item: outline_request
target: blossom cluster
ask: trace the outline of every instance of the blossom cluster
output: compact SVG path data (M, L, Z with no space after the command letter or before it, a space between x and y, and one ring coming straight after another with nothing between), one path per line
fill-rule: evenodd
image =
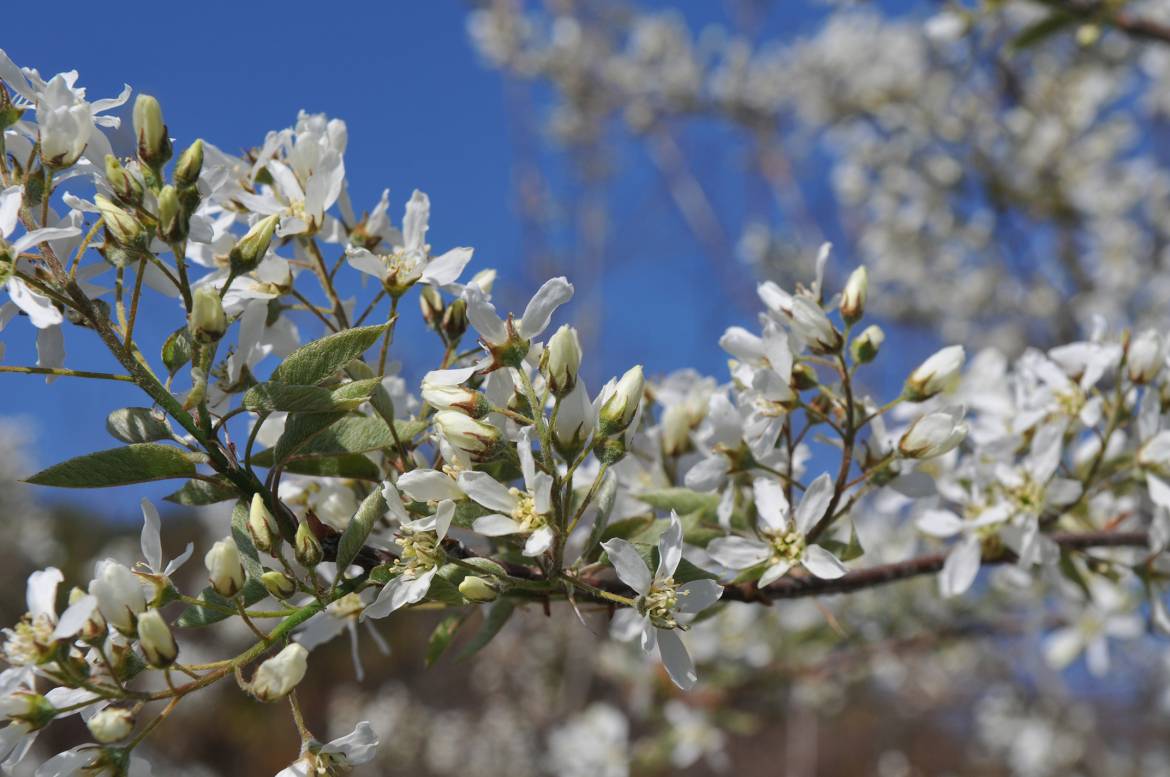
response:
M0 56L4 153L0 161L0 266L9 296L0 323L22 314L37 331L37 366L0 365L0 371L134 383L150 405L116 410L106 421L119 446L56 464L27 479L46 487L97 488L173 479L182 483L169 500L216 510L218 535L212 544L164 559L159 513L144 500L140 559L98 561L90 580L69 585L55 566L29 576L26 615L5 631L0 763L22 762L42 728L77 713L92 739L47 760L36 774L150 774L138 747L185 698L223 679L260 702L287 702L303 745L280 776L337 774L374 758L379 739L370 720L326 744L306 728L296 694L317 648L344 632L380 641L380 621L408 609L452 609L429 645L441 654L477 610L485 613L474 645L489 643L516 610L561 602L657 659L674 685L688 690L700 680L689 642L704 620L775 600L852 591L936 571L943 598L971 593L983 565L1010 569L1018 586L1048 585L1069 613L1048 635L1048 658L1063 667L1084 651L1094 672L1107 669L1109 640L1139 635L1138 607L1147 602L1160 629L1170 625L1162 604L1170 495L1170 375L1163 333L1096 330L1088 340L1026 353L1013 364L997 352L945 346L908 373L898 394L885 401L867 389L890 346L880 325L866 321L871 303L867 268L855 268L838 289L825 279L831 251L824 245L804 284L761 283L757 326L728 328L719 342L731 359L725 381L686 370L656 380L636 364L592 391L585 383L579 332L559 320L575 289L563 276L547 280L520 311L502 311L493 298L495 271L472 268L471 247L430 248L428 196L414 191L395 227L388 192L359 219L347 196L344 122L308 113L240 157L199 139L177 152L157 99L138 94L132 106L136 148L118 155L103 132L118 120L105 113L130 99L89 102L75 72L44 79ZM387 358L410 299L442 354L414 389ZM188 633L241 623L254 638L244 651L206 663L187 659ZM120 374L68 369L64 332L95 331ZM174 320L161 354L144 354L133 334L148 305ZM203 560L205 588L183 591L174 576L193 556ZM338 279L350 270L373 280L361 305ZM702 722L680 702L665 714L697 731ZM902 555L899 534L932 547L923 555ZM856 524L876 514L884 532L865 537Z

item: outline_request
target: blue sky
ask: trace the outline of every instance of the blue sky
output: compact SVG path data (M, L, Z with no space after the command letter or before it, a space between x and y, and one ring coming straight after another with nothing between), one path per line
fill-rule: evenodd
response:
M539 280L517 269L522 237L516 211L513 172L518 127L505 108L504 79L478 62L465 34L466 5L455 0L356 6L306 6L303 12L288 4L232 3L211 0L174 11L156 3L120 3L115 7L81 6L67 23L53 25L52 35L20 34L0 41L13 60L45 75L76 68L91 99L116 95L123 82L159 98L178 148L199 135L231 152L261 143L265 131L291 125L299 108L340 117L348 123L347 171L355 209L368 208L388 186L396 221L412 188L424 189L433 201L430 241L438 249L469 244L477 250L473 268L499 267L498 297L520 307ZM624 264L606 269L602 315L606 323L601 353L587 355L605 377L641 360L652 374L689 365L723 377L723 358L715 342L727 324L746 323L744 313L728 305L668 199L651 173L639 177L637 152L629 151L634 194L649 212L616 213L623 230L639 230L645 219L677 253L669 268L614 248ZM142 402L135 387L62 379L46 387L40 378L3 375L3 414L31 418L38 433L35 456L40 466L114 444L102 421L111 409ZM68 366L104 370L115 368L86 332L67 332ZM152 296L143 335L148 355L181 320L168 303ZM26 321L16 321L0 337L7 346L6 363L33 364L32 331ZM821 13L795 2L769 22L782 27L781 38L813 29ZM45 11L23 3L5 11L7 30L43 30ZM101 492L99 504L112 512L131 511L144 490L134 487ZM693 25L721 16L699 17L697 4L686 6ZM57 492L46 497L91 500L94 494ZM154 497L169 492L172 483L146 489ZM398 339L411 339L416 330L405 329Z

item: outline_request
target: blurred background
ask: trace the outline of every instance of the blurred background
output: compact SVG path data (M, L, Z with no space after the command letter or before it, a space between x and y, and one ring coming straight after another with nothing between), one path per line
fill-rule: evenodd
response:
M497 268L496 299L520 306L546 277L565 273L578 288L569 315L581 332L591 386L639 361L657 378L687 366L726 380L718 337L727 326L754 321L758 281L810 282L818 246L831 240L830 287L863 262L871 272L870 308L901 349L871 376L875 393L942 342L997 348L1009 356L1087 336L1096 326L1165 325L1170 288L1170 1L1035 0L900 1L734 0L700 3L553 0L309 6L205 1L178 11L142 2L46 9L29 4L5 9L1 44L16 63L50 74L76 68L91 98L116 94L124 81L159 98L178 148L201 136L233 154L260 144L266 131L292 124L301 108L347 121L349 193L357 211L370 209L388 186L395 220L414 187L432 197L431 244L475 246L472 269ZM1170 664L1149 639L1114 647L1111 673L1097 678L1082 665L1060 674L1045 666L1039 637L1050 624L993 577L978 609L939 602L929 579L840 599L726 608L691 635L704 685L684 697L633 649L604 640L601 618L585 628L569 608L519 613L493 643L467 661L449 655L424 672L426 637L441 615L402 613L382 628L389 656L361 628L357 643L367 679L358 684L346 634L317 653L302 697L311 729L337 736L369 718L383 740L378 761L360 774L471 775L1020 775L1170 775ZM71 579L86 578L94 557L135 557L140 497L162 498L166 486L67 495L35 493L16 482L41 466L111 445L101 418L134 401L134 389L9 375L0 394L0 561L10 582L0 600L5 623L23 612L21 582L30 570L53 562ZM296 749L296 738L231 686L191 699L153 741L156 774L274 774ZM164 508L166 549L173 555L193 536L220 534L224 516ZM0 334L10 364L35 362L31 325L18 319ZM412 386L426 369L428 354L403 327L394 347ZM69 338L69 367L109 369L92 343ZM146 349L157 348L170 329L145 333Z

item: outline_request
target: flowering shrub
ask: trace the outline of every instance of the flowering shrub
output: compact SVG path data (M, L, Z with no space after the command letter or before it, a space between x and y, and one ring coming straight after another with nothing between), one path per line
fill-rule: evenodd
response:
M962 346L945 347L908 374L896 396L872 396L866 380L893 344L866 317L869 275L859 267L839 290L826 285L827 245L794 290L762 282L757 327L727 329L719 342L731 358L725 382L686 370L653 380L636 365L592 392L580 374L585 355L572 326L551 327L574 288L566 277L547 280L521 311L499 311L492 300L495 272L472 265L470 247L433 251L428 241L429 198L416 190L395 228L387 195L358 219L345 192L345 123L306 113L241 158L199 140L176 154L158 101L139 94L133 108L136 155L116 158L103 132L130 94L91 103L72 72L46 80L1 56L0 267L8 297L0 323L22 313L39 333L37 366L0 365L0 372L131 383L143 392L143 405L114 411L106 423L118 446L58 463L27 479L46 488L99 488L174 479L174 503L220 506L219 540L165 560L157 508L144 500L140 559L133 567L105 558L86 581L47 566L27 579L27 614L5 631L0 760L20 763L42 728L78 713L92 738L45 761L36 774L150 774L137 748L186 699L223 680L261 701L287 704L303 744L281 776L341 773L374 757L379 741L369 721L327 744L307 728L296 695L319 645L362 623L377 640L379 622L408 607L451 610L429 639L428 657L440 656L476 611L485 611L469 650L482 649L521 608L567 607L659 660L673 684L688 691L700 680L686 634L703 619L784 599L851 593L917 576L936 575L940 597L981 597L980 568L1010 567L1014 586L1038 588L1068 616L1049 633L1046 654L1060 668L1084 652L1093 672L1107 669L1109 640L1139 635L1143 606L1159 628L1170 628L1162 602L1170 497L1170 387L1162 334L1097 331L1087 340L1025 353L1013 365L993 350L967 359ZM399 316L420 314L442 353L415 396L389 359ZM246 650L207 662L186 657L187 634L243 625L252 637ZM79 371L65 366L65 331L97 334L115 372ZM134 330L144 305L169 306L175 325L160 354L142 352ZM182 591L172 577L194 555L206 568L206 588ZM343 299L336 279L353 270L374 280L364 300ZM598 706L578 723L624 737L624 725ZM679 729L702 730L692 711L676 704L663 712ZM291 314L315 317L323 335L303 341ZM878 516L882 528L863 538L854 519ZM565 730L555 747L571 753L577 741Z

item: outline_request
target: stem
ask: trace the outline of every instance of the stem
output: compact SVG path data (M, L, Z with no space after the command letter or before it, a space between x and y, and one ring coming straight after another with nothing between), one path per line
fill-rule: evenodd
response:
M49 368L22 366L0 365L0 373L34 374L39 375L47 375L108 380L135 383L135 379L128 375L115 374L75 370L63 368Z

